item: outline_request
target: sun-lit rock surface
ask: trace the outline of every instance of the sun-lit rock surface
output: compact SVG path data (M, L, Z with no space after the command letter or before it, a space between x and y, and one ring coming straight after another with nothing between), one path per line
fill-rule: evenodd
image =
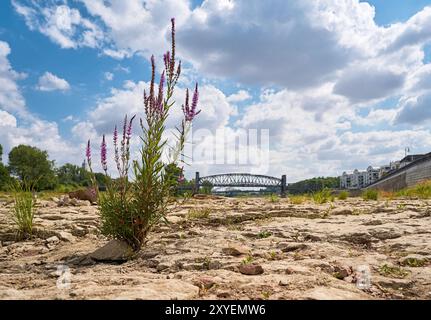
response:
M98 234L98 220L97 207L88 205L59 207L53 201L39 201L38 213L35 220L37 230L35 239L16 242L7 202L0 202L0 299L264 299L431 299L431 201L419 200L402 200L367 202L356 198L320 205L309 202L302 204L291 204L287 198L274 203L264 198L242 198L201 197L193 200L169 215L170 225L160 225L150 236L147 246L133 259L121 264L108 264L98 263L86 256L106 244L108 240ZM357 288L358 268L369 268L371 287ZM196 209L211 208L209 217L191 218L188 214L190 208Z

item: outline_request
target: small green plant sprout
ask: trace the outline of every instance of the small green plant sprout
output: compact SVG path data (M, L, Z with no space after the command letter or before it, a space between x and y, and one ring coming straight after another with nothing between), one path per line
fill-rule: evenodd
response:
M276 203L280 201L280 200L279 196L273 193L269 196L269 201L272 203Z
M266 255L267 259L268 260L272 261L279 260L283 259L283 257L282 253L280 253L275 251L271 251Z
M348 191L341 191L339 195L338 194L338 199L341 200L345 200L350 196Z
M398 278L401 279L407 277L410 273L409 271L402 268L396 266L392 266L385 264L378 269L379 274L383 276L394 278Z
M193 208L189 209L187 216L188 219L196 220L197 219L204 219L208 218L212 210L209 208Z
M252 263L254 259L252 255L250 254L248 254L242 261L241 263L244 265L250 264Z
M398 209L402 210L406 208L406 205L403 203L401 203L397 205L397 209Z
M313 201L317 204L323 204L327 202L331 199L331 191L328 189L326 188L322 190L314 193L313 192L312 197Z
M257 238L262 239L268 238L268 237L272 236L272 233L268 231L262 231L257 234Z
M271 294L269 291L264 291L263 290L262 295L263 300L268 300L270 298Z
M366 201L377 201L379 196L379 194L377 190L373 189L366 189L362 194L362 198Z
M32 235L33 231L33 226L35 211L35 203L36 201L35 194L33 191L33 184L25 182L16 181L10 186L13 196L14 203L12 213L13 218L18 228L19 237L28 237Z

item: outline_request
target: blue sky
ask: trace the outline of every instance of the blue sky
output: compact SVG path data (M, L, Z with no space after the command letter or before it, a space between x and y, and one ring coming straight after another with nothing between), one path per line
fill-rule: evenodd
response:
M149 56L154 52L159 62L162 53L169 48L169 17L176 16L178 52L185 66L177 97L180 105L185 87L192 87L195 81L200 82L202 112L195 124L196 130L207 129L213 133L223 128L231 137L244 129L270 130L268 167L255 169L274 175L287 174L291 181L318 175L336 175L345 170L383 164L401 157L407 144L415 152L430 152L431 88L431 9L431 1L375 0L366 1L350 0L289 1L227 0L150 0L145 6L143 0L116 1L86 0L7 0L0 3L0 142L7 151L19 143L33 144L47 151L58 164L68 162L81 163L83 146L88 138L99 139L102 134L109 134L114 124L120 123L125 113L139 113L143 108L138 104L149 77ZM196 170L208 173L243 170L248 168L235 165L218 166L204 161L195 161L189 168L190 175ZM181 115L179 108L172 116L172 128Z

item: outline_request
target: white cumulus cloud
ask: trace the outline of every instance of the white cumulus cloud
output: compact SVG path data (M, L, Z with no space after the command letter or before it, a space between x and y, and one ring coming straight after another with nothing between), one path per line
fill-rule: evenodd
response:
M68 82L64 79L60 78L53 74L49 72L45 72L39 79L37 89L41 91L65 91L70 90L70 86Z

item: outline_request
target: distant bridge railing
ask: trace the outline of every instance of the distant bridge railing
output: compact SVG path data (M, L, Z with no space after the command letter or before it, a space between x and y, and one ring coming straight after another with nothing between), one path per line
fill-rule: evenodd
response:
M195 181L195 192L199 192L200 186L202 186L205 182L209 183L212 187L273 187L280 188L280 194L285 195L287 189L286 178L286 174L279 178L263 175L259 175L244 173L232 173L213 175L202 177L201 178L199 172L196 172Z

